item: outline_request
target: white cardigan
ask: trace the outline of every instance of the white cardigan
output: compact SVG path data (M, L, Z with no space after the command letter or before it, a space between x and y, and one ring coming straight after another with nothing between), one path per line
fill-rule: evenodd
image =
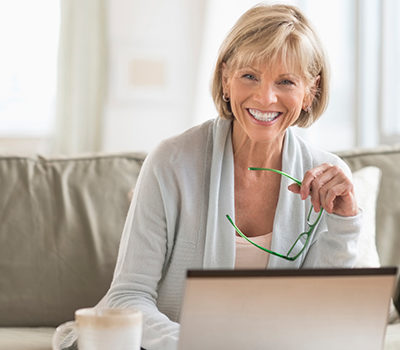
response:
M115 307L136 307L144 312L143 347L148 350L176 350L179 330L179 321L186 271L191 268L234 268L235 258L235 232L224 215L229 214L234 220L234 172L231 136L231 121L218 118L193 128L178 136L165 141L146 158L139 176L121 240L119 254L112 285L100 304ZM325 213L313 235L311 243L302 256L292 262L270 255L268 268L337 267L351 267L355 261L357 240L360 231L361 221L360 215L353 217L342 217ZM287 190L290 180L282 178L279 198L273 228L272 250L285 253L300 233L306 229L306 215L311 204L309 200L303 201L296 195ZM308 146L289 127L285 136L283 152L282 170L301 180L306 171L325 162L340 165L350 177L350 169L336 156Z

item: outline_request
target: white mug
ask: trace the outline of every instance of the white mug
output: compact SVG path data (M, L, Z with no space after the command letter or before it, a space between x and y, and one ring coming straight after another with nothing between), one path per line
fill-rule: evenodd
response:
M53 350L60 350L69 345L64 345L65 339L72 334L74 338L77 336L78 350L140 350L142 331L142 314L139 310L131 309L95 308L78 309L75 313L75 321L66 322L58 327L54 333L52 342Z

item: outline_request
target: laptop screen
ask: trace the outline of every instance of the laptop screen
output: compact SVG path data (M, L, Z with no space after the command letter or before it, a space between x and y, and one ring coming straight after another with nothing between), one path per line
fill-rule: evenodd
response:
M217 349L241 350L246 349L310 349L351 349L376 350L382 348L391 297L394 289L397 269L390 267L385 268L343 269L260 270L194 270L188 271L180 323L181 327L178 350Z

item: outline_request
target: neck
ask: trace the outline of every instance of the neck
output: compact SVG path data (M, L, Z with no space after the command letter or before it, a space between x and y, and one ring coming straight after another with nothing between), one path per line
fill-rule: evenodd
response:
M235 166L238 166L243 169L247 169L249 167L260 167L281 169L284 138L284 133L276 138L267 141L259 142L252 140L248 136L238 124L235 120L233 123L232 137L232 141Z

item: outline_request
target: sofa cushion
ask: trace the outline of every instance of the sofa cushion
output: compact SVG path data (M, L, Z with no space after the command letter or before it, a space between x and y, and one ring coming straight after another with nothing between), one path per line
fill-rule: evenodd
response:
M18 328L8 328L0 328L0 349L5 350L52 350L52 337L54 333L55 329L53 328L41 328L43 327L27 328L20 327Z
M0 326L55 326L67 320L73 319L73 311L82 307L93 306L106 292L110 284L118 250L119 240L129 205L128 194L135 183L144 158L143 154L114 154L51 159L22 157L0 157L0 291Z

